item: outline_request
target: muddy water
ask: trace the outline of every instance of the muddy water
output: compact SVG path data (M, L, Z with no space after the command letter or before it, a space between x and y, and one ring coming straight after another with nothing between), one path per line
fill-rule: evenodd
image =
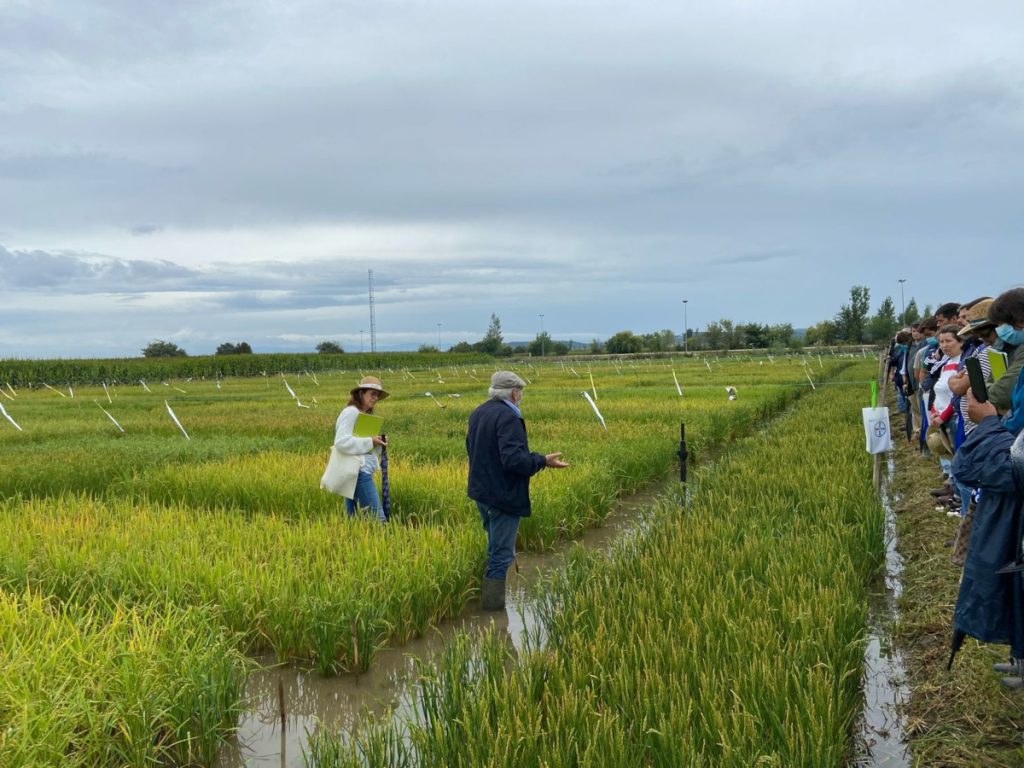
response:
M409 693L415 681L415 658L429 660L438 656L453 633L478 632L492 625L506 632L514 649L521 650L528 632L535 639L539 628L529 600L529 587L542 575L559 566L572 543L566 542L549 554L520 553L507 578L508 598L506 612L486 613L479 610L479 601L472 601L456 619L445 622L425 635L402 646L382 649L375 656L369 673L324 678L315 672L290 665L273 665L271 658L249 676L245 697L248 709L239 720L236 737L220 752L215 768L303 767L303 754L310 736L322 728L331 733L351 729L367 710L378 715L390 708L400 712L409 706ZM666 480L620 501L599 528L588 529L578 542L590 550L604 550L639 527L646 511L677 481Z
M908 768L912 761L904 734L903 708L909 699L909 690L905 683L905 667L899 649L886 643L888 628L898 615L897 601L902 592L903 557L898 552L893 498L890 491L894 470L894 460L890 454L886 481L883 487L882 499L885 510L886 552L884 587L878 590L869 609L869 631L864 660L863 681L865 702L858 735L858 750L853 765L883 768Z

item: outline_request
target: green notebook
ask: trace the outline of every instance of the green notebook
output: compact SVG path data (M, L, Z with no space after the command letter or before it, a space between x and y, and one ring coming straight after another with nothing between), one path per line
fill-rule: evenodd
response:
M1007 367L1007 355L1003 352L989 348L986 350L990 366L993 381L998 381L1006 371Z
M353 435L357 437L371 437L380 435L383 424L383 418L375 415L360 413L357 418L353 428Z

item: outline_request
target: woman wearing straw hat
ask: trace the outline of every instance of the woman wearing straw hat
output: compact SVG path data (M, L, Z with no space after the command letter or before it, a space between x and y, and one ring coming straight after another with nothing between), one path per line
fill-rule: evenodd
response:
M370 510L381 522L386 522L384 511L372 476L380 466L380 449L388 444L384 435L374 435L370 437L360 437L353 434L357 419L360 414L372 414L377 403L388 396L379 379L373 376L365 376L350 392L350 399L337 418L334 446L338 452L353 459L345 463L346 471L356 476L351 498L345 493L345 503L347 514L352 517L358 508Z

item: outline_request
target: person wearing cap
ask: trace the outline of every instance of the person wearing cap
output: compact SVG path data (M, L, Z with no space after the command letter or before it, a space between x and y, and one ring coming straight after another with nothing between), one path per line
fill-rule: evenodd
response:
M481 598L483 610L502 610L505 606L505 582L507 571L515 556L515 544L520 518L530 516L529 478L546 468L564 468L570 465L560 459L561 453L540 454L529 451L525 425L520 408L525 382L512 371L498 371L492 376L487 401L477 407L469 418L466 445L469 465L467 494L477 505L488 540L488 559L482 587Z
M356 477L351 498L346 493L345 504L348 517L354 516L358 508L369 510L380 522L386 522L383 509L373 477L380 465L380 449L388 444L384 436L358 437L353 432L358 414L372 414L377 403L388 396L379 379L373 376L365 376L350 392L350 399L337 418L334 446L343 455L352 459L345 464L346 470Z

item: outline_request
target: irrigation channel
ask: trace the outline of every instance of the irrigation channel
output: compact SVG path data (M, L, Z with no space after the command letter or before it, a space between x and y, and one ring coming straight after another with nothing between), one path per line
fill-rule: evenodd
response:
M480 631L493 625L507 632L510 644L520 651L527 633L539 630L530 606L529 587L541 576L560 565L567 548L577 545L601 551L638 529L646 511L678 481L671 479L651 486L620 501L599 528L588 529L579 541L562 543L551 553L519 553L518 570L509 571L509 599L506 612L486 613L479 610L478 601L471 601L459 616L443 623L422 638L380 650L367 674L329 677L291 665L266 665L255 670L248 679L246 697L248 709L240 719L236 735L221 752L215 768L304 767L304 753L310 736L321 728L333 731L352 729L365 712L379 714L391 707L400 717L416 679L414 658L435 659L455 633ZM868 630L863 669L864 708L856 728L855 756L851 768L908 768L912 763L904 734L902 708L909 697L901 651L887 642L889 628L897 615L897 602L902 592L903 558L899 555L891 483L895 466L890 456L882 492L886 529L885 571L869 607Z
M521 650L528 632L536 634L539 627L530 607L529 588L536 580L561 564L566 550L576 545L600 552L639 528L647 510L679 480L671 479L654 484L620 500L599 527L587 529L579 539L560 543L553 551L544 553L518 553L516 566L508 573L508 598L506 612L485 613L479 609L479 600L471 600L459 616L446 621L421 637L399 646L389 646L376 653L370 671L357 675L351 674L329 677L291 665L272 665L272 659L249 675L245 695L247 709L240 718L234 738L222 749L214 768L302 767L309 737L318 730L338 731L352 728L366 711L378 714L391 707L400 717L416 679L414 659L435 659L455 633L484 630L492 624L506 631L513 648Z
M898 542L894 509L896 500L893 496L892 485L895 469L894 453L890 452L881 489L881 499L885 512L886 544L884 581L873 594L869 609L867 642L865 648L863 675L864 709L859 725L854 766L885 768L908 768L912 763L905 737L902 711L910 696L905 680L906 674L901 651L887 640L892 625L898 614L897 602L902 593L903 559L897 549Z

